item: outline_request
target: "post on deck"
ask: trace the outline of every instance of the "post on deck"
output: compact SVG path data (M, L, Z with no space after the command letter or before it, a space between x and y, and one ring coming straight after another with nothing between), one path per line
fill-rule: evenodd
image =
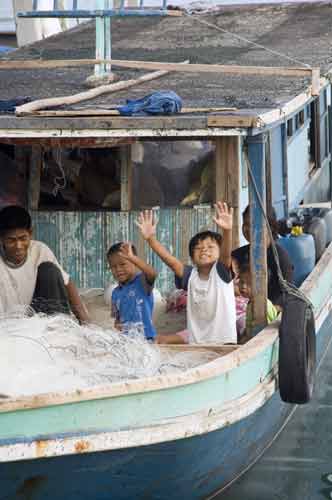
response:
M240 239L240 215L239 211L240 205L240 179L239 136L223 136L217 138L215 141L216 152L215 150L215 176L216 181L215 188L215 197L216 201L224 201L234 208L233 230L232 241L233 248L238 248Z
M329 188L330 192L330 197L331 207L332 205L332 107L330 104L328 107L328 118L329 138L329 145L330 163L329 180L330 184ZM332 84L330 87L330 91L332 92Z
M42 147L33 145L31 149L30 164L29 168L28 187L28 206L29 210L37 210L39 205L40 193L40 188L42 165Z
M97 59L111 59L111 17L107 16L103 16L95 18L95 28L96 36L95 40L96 48L95 54ZM94 87L104 83L109 83L115 80L115 76L111 70L111 64L96 64L94 68L94 74L87 78L86 82L88 86ZM109 9L112 7L111 0L96 0L96 7L101 10L105 9Z
M250 258L252 297L253 325L253 334L255 334L266 325L267 305L267 259L266 244L267 238L266 225L264 217L254 185L255 184L263 204L264 210L266 210L266 161L265 154L266 136L263 134L247 138L248 155L249 163L253 177L252 179L249 171L249 193L250 215L251 226L250 227Z
M130 144L121 147L120 157L121 169L121 211L128 211L132 209L132 148Z

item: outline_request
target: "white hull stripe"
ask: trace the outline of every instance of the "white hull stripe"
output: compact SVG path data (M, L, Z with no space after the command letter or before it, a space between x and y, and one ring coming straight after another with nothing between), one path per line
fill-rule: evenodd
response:
M183 417L179 417L150 427L136 428L131 430L97 433L72 437L63 437L55 439L38 440L0 446L0 462L15 461L82 453L115 450L133 447L150 445L184 438L188 438L210 432L232 424L247 417L263 405L274 393L276 389L276 376L273 375L260 384L253 390L244 396L225 405L221 408L208 408L203 411Z

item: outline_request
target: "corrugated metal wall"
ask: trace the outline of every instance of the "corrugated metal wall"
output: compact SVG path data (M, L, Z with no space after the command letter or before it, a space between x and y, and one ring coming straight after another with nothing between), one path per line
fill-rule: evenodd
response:
M164 264L150 250L140 236L135 222L138 216L138 212L35 212L32 214L34 227L34 238L44 242L53 250L59 261L68 272L79 288L104 287L111 279L111 275L108 270L105 254L110 245L116 242L130 240L136 245L140 256L144 256L160 272L156 286L164 293L175 286L172 274ZM157 237L175 255L185 262L189 262L188 249L188 244L190 237L199 231L213 227L212 219L214 212L210 207L200 207L192 209L164 209L156 211L159 219Z

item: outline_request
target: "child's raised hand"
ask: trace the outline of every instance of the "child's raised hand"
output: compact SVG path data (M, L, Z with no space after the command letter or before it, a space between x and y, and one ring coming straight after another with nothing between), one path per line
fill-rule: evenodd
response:
M132 246L130 242L126 242L121 245L120 252L119 252L121 256L125 258L130 260L134 255L132 248Z
M218 201L215 205L216 213L215 217L213 219L217 226L224 230L231 230L233 225L233 208L229 207L228 207L227 203L222 202Z
M146 240L156 235L156 231L157 221L156 221L152 210L146 210L143 212L141 212L139 216L137 221L135 221L136 225L138 226L143 237Z

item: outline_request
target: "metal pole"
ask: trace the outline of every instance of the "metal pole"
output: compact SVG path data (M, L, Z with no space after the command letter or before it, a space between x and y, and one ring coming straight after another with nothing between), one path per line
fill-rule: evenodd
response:
M111 21L110 17L103 16L103 17L96 18L96 59L100 58L103 59L111 59ZM95 65L95 69L94 73L96 77L101 77L107 74L111 73L111 64L99 64ZM109 9L113 6L110 5L110 0L97 0L96 5L98 9Z

